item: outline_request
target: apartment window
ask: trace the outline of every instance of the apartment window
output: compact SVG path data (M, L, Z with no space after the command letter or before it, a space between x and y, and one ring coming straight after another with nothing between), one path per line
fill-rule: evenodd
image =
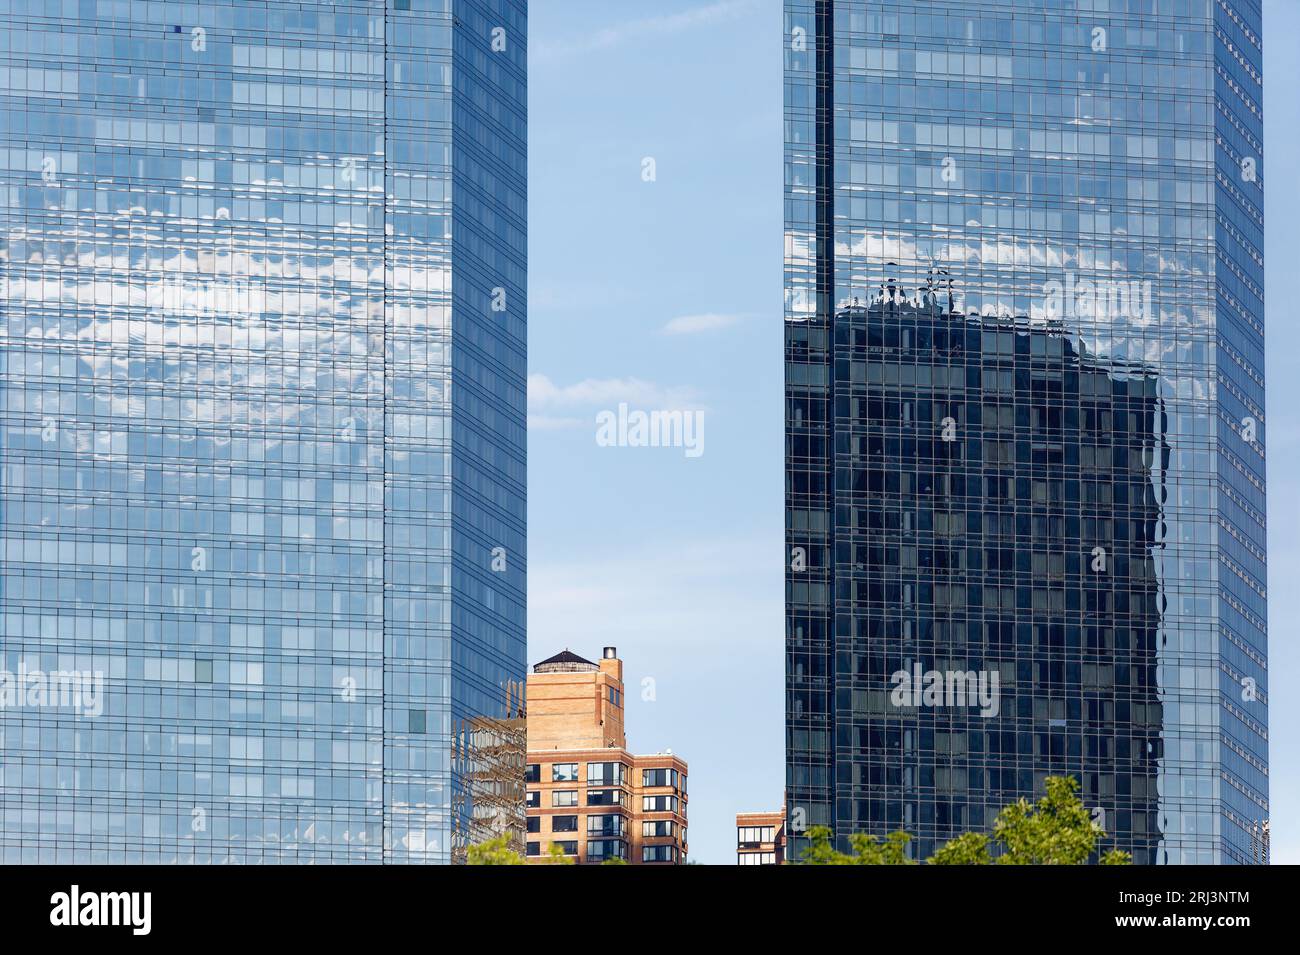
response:
M533 857L540 856L540 842L528 842L526 845L526 856Z
M676 812L678 800L676 796L669 795L643 796L643 811L648 812Z
M540 817L535 815L526 817L526 831L529 833L540 833Z
M558 790L553 792L553 807L577 807L578 803L578 794L577 790Z
M576 856L578 851L578 843L575 841L552 841L551 846L558 846L562 854L566 856Z
M613 686L608 686L608 700L615 708L622 708L622 692Z
M540 783L540 764L527 764L525 775L525 783Z
M552 765L552 782L576 782L578 778L578 763L558 763Z
M587 763L587 785L615 786L624 784L625 766L618 762L604 762L600 763Z
M613 806L622 804L622 790L612 789L610 790L588 790L587 795L587 806Z
M578 831L578 815L556 815L551 817L552 826L551 832L574 832Z
M655 769L644 769L642 785L646 787L676 787L678 783L678 774L676 770L671 768L657 768Z
M627 847L625 843L615 839L608 839L604 840L589 840L587 844L587 862L601 862L612 858L627 859Z
M676 862L679 856L679 849L673 845L656 845L654 846L643 846L642 853L642 863Z
M540 791L534 790L526 791L526 797L525 804L527 808L536 808L540 807Z
M587 831L589 836L621 836L625 833L624 818L621 814L597 814L587 816Z
M643 838L650 838L671 837L674 831L675 823L670 820L643 821Z
M743 852L737 855L737 865L776 865L775 852Z
M773 843L775 836L775 828L771 826L762 827L738 827L738 845L756 845L764 843Z

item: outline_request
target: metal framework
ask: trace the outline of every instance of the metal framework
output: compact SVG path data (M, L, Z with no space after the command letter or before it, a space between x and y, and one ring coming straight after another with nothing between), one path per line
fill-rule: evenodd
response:
M470 846L504 835L508 837L507 847L523 856L525 849L525 771L527 748L525 683L510 680L503 688L505 699L505 718L480 716L458 722L453 730L452 749L453 782L452 805L452 860L454 864L465 864Z
M1252 849L1252 863L1269 865L1270 849L1270 820L1264 820L1261 824L1257 819L1252 825L1250 830Z

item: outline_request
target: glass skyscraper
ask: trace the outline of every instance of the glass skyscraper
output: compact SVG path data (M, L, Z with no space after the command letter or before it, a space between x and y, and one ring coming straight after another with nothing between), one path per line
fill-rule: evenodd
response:
M1041 796L1046 775L1071 775L1114 846L1143 863L1249 863L1264 858L1259 835L1268 816L1264 430L1261 13L1255 0L883 0L786 0L786 173L787 789L792 859L807 826L830 825L842 846L853 832L911 831L923 857L959 832L988 830L998 809L1017 798ZM977 685L997 701L989 707L971 699Z
M476 716L507 716L510 683L525 678L526 4L521 0L210 1L0 0L3 321L0 325L0 557L0 845L4 862L448 862L469 806L450 751L453 734Z

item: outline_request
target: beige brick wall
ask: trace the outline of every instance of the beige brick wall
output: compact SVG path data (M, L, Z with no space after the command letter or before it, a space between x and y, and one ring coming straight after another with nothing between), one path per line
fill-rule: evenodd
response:
M577 862L588 863L589 843L598 839L617 840L624 846L629 864L642 864L645 847L665 847L671 862L684 863L687 851L686 761L670 753L639 756L627 752L623 710L623 666L618 657L602 657L595 670L529 674L527 685L528 763L536 767L537 779L527 784L530 801L526 814L536 831L525 834L537 854L527 858L530 863L546 863L551 842L575 843ZM590 816L617 817L618 834L607 836L588 831ZM618 764L613 784L595 781L589 769L592 764ZM646 785L645 770L671 770L665 785ZM572 767L573 779L555 780L555 766ZM611 805L590 805L593 792L618 801ZM555 831L557 817L577 827L572 831ZM647 797L653 800L651 809L645 809Z

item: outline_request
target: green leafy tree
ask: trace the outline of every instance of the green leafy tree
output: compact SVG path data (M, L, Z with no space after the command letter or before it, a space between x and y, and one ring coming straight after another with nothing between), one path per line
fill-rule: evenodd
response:
M987 836L981 833L964 833L945 844L928 860L930 864L941 865L986 865L991 863Z
M552 842L549 847L548 854L548 864L555 865L576 865L574 858L566 855L558 843Z
M1083 865L1106 832L1094 819L1077 795L1078 783L1073 777L1047 777L1046 795L1033 807L1024 797L1000 811L994 826L993 840L1004 849L995 862L1006 865ZM1102 864L1127 864L1132 860L1127 853L1112 850L1100 856Z
M809 844L802 854L801 860L802 864L817 865L845 865L852 864L852 858L846 854L836 851L831 842L832 831L827 827L821 826L813 826L808 831Z
M467 865L525 865L525 860L520 855L509 848L509 838L506 834L498 837L470 846L467 853Z
M891 833L883 842L876 837L863 834L853 834L849 839L853 853L844 853L835 849L831 840L832 832L828 827L817 826L809 829L808 833L810 844L800 860L805 864L834 865L886 865L915 864L905 855L912 836L902 832Z
M1046 795L1033 806L1025 798L1003 808L995 821L992 837L981 833L963 833L944 845L927 861L933 865L1083 865L1106 832L1094 820L1077 795L1078 781L1071 777L1047 777ZM883 841L861 833L850 836L853 854L839 852L833 847L831 831L825 827L812 827L808 834L810 842L801 859L802 864L841 865L871 865L908 864L906 850L911 837L903 832L892 833ZM1130 854L1112 849L1099 857L1100 865L1130 865ZM991 847L999 849L995 857Z

